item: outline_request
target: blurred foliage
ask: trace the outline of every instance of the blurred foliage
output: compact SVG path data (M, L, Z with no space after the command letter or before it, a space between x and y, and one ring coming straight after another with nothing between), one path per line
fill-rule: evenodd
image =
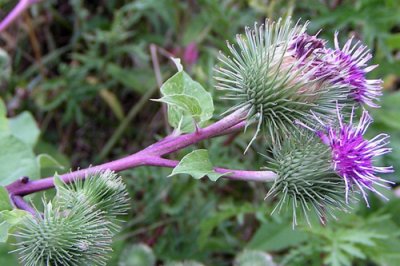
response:
M235 34L243 32L243 27L270 18L291 15L296 19L311 20L310 31L315 33L322 29L321 36L332 42L334 31L338 30L342 41L352 35L364 42L373 50L375 63L381 65L372 75L384 80L385 94L381 101L382 109L372 110L375 122L368 133L372 135L382 132L390 133L393 152L382 159L385 164L391 164L400 170L400 15L400 2L396 0L307 0L303 1L255 0L187 0L118 0L96 1L71 0L67 1L45 0L31 8L18 22L0 35L1 48L0 55L0 96L4 102L9 119L5 118L0 111L0 129L9 128L9 134L0 138L12 138L32 163L36 174L39 168L42 177L98 162L116 158L134 152L170 132L159 103L151 102L149 98L160 98L159 83L177 71L168 56L180 57L189 75L214 96L215 112L214 119L227 108L227 103L218 99L219 92L214 89L213 69L217 61L218 51L226 49L225 41L234 39ZM300 226L293 231L290 216L269 216L271 203L263 200L269 187L248 183L219 180L215 183L205 179L198 181L182 175L166 178L172 171L167 169L141 168L123 173L131 195L131 211L122 233L115 238L113 258L108 265L139 265L137 261L148 261L149 265L237 265L255 265L252 260L267 260L273 265L398 265L400 250L400 201L393 192L388 192L389 203L376 198L369 209L355 204L353 214L344 214L326 226ZM244 134L244 139L233 136L206 141L195 148L207 148L213 165L242 169L256 169L264 165L264 160L256 153L265 149L263 145L256 146L243 157L242 151L252 134L251 129ZM7 253L9 246L1 245L0 250L0 261L7 265L15 265L15 258ZM2 18L13 7L13 1L0 1ZM194 43L199 56L187 57ZM36 121L41 135L32 124ZM185 153L173 155L181 158ZM395 173L391 178L397 181Z

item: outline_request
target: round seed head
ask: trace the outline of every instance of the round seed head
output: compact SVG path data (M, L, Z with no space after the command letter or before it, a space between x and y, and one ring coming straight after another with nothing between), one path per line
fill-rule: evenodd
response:
M323 55L318 52L326 42L305 34L307 25L292 24L291 19L283 20L279 19L277 23L268 21L259 27L255 24L254 29L246 28L245 36L238 35L236 39L237 46L228 43L230 55L220 54L221 67L216 69L218 85L219 89L226 91L225 99L236 101L236 105L227 112L246 106L248 110L248 120L258 119L258 132L263 128L272 139L278 141L290 132L299 128L292 122L296 120L304 122L311 120L310 109L322 117L334 114L336 102L344 102L348 94L344 86L339 85L333 86L324 81L324 76L316 75L320 70L319 58Z
M108 222L104 220L102 215L91 206L78 205L67 211L61 209L50 203L44 205L44 212L42 217L40 214L25 219L16 235L18 240L15 251L18 252L21 263L26 266L49 265L71 266L90 265L106 265L111 249L112 239L112 235L108 227Z
M302 131L283 141L281 147L277 147L272 150L271 167L279 176L275 181L266 197L274 197L279 196L279 200L273 212L279 211L286 205L292 208L293 216L293 225L297 225L297 210L301 211L309 224L310 222L308 215L314 211L323 224L328 215L335 217L332 211L336 209L342 210L346 210L345 197L345 184L332 168L330 149L319 140L315 135Z
M57 187L57 200L60 205L70 208L78 204L87 204L93 206L97 209L100 210L106 219L112 223L109 223L110 229L114 232L119 230L119 222L118 217L127 213L129 207L128 203L129 199L126 187L120 176L111 171L104 171L100 172L86 176L85 181L77 180L69 184L65 184Z

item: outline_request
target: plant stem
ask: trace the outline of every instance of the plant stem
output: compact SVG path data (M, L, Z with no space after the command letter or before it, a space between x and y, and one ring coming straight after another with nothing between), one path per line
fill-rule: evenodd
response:
M11 199L15 206L16 207L19 209L24 210L34 215L37 215L38 212L28 203L20 196L13 195L12 197L11 195Z
M252 181L263 182L273 181L277 178L277 174L271 171L259 171L237 170L229 169L216 167L214 170L215 172L228 175L222 177L232 180ZM179 164L179 161L167 159L156 157L149 161L147 165L152 166L157 166L173 168Z
M32 5L40 1L41 0L20 0L18 3L11 11L0 23L0 32L4 31L7 27L13 23L24 11Z
M86 175L101 171L108 170L117 172L140 166L155 164L155 158L161 162L167 162L161 156L177 151L206 139L221 135L224 132L229 132L233 129L238 130L238 125L243 126L247 113L247 108L243 107L229 115L205 128L197 130L196 132L177 136L172 138L166 137L167 140L164 139L136 153L120 159L99 165L76 171L64 174L59 176L65 183L69 183L77 179L84 179ZM7 186L10 195L24 196L36 192L48 189L54 187L53 177L49 177L42 179L33 181L23 182L19 180ZM234 177L238 178L242 171L235 170L219 169L225 173L232 172ZM254 173L252 178L254 178L261 173Z
M132 121L140 111L153 94L158 90L155 86L153 89L147 91L133 107L117 128L111 137L107 142L104 147L101 151L98 159L100 160L105 158L109 153L117 142L121 137L126 129L131 123Z

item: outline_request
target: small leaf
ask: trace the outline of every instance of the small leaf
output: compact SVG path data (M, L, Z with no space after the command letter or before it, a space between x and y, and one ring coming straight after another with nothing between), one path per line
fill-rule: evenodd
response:
M6 188L4 187L0 187L0 211L7 210L12 210L13 207L10 201L9 194Z
M11 132L13 135L31 147L34 147L39 137L40 133L40 131L36 123L36 122L31 113L30 113L26 111L24 112L23 112L17 116L9 119L9 124Z
M37 161L40 168L57 168L63 170L65 167L53 157L47 154L41 154L37 156Z
M176 167L175 167L170 175L171 176L178 174L188 174L195 178L195 179L199 179L207 175L211 181L216 181L220 177L225 174L220 174L215 172L209 158L208 151L203 149L193 151L185 156Z
M27 144L23 142L19 139L12 135L8 135L4 136L0 136L0 185L7 185L23 176L27 176L32 179L38 178L40 174L39 173L39 168L37 163L36 158L31 148Z
M165 96L158 100L157 101L163 102L169 104L167 105L175 106L176 108L181 110L181 111L189 113L195 120L199 120L200 117L202 113L202 109L198 100L195 98L191 96L187 95L178 94L176 95Z
M108 63L105 70L108 75L114 80L118 81L124 86L140 94L144 94L148 90L155 87L156 83L154 73L151 69L143 68L144 69L139 68L135 68L127 69L123 68L116 64Z
M195 130L195 125L193 121L202 125L212 117L214 110L213 100L210 93L205 90L199 83L191 79L189 75L182 70L179 61L175 60L174 61L177 65L179 72L166 81L161 88L162 98L158 100L168 104L168 120L171 126L183 132L191 132Z
M13 232L13 230L17 225L23 221L27 215L31 215L27 212L22 210L16 209L12 209L14 210L4 210L0 212L0 243L5 243L8 239L9 234Z

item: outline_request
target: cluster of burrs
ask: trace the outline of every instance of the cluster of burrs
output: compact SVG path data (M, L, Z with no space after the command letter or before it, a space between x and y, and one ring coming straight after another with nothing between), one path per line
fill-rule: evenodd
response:
M292 207L294 224L297 224L296 212L300 210L309 222L308 213L315 212L323 223L327 214L335 217L333 209L348 210L349 200L354 198L354 192L362 195L368 205L367 192L371 191L383 197L376 187L388 187L391 182L381 178L377 174L394 172L392 167L383 167L373 166L374 158L391 151L387 147L389 135L381 134L369 140L363 136L372 121L371 117L362 105L378 108L376 101L382 94L381 80L367 79L366 74L374 69L377 65L367 66L372 56L368 48L350 38L341 48L337 32L334 37L334 48L329 48L326 41L317 35L311 36L306 33L307 24L294 23L289 19L274 22L267 20L264 25L247 28L245 34L236 36L236 45L228 43L230 56L220 54L221 66L216 69L219 89L226 91L225 99L234 100L237 104L228 111L247 107L247 122L257 124L257 130L251 144L259 133L264 135L272 146L269 158L270 163L269 167L279 175L267 196L272 197L278 196L276 211L287 205ZM361 116L358 122L352 123L356 119L355 108L362 106Z
M86 176L86 181L78 180L70 184L66 184L56 177L56 184L57 194L53 200L47 203L44 199L44 213L38 211L36 215L28 216L20 227L16 237L18 241L16 250L23 265L61 265L65 266L96 265L105 265L110 256L113 235L119 230L119 222L118 217L126 213L128 209L128 197L125 185L122 181L121 177L110 171L106 171Z

